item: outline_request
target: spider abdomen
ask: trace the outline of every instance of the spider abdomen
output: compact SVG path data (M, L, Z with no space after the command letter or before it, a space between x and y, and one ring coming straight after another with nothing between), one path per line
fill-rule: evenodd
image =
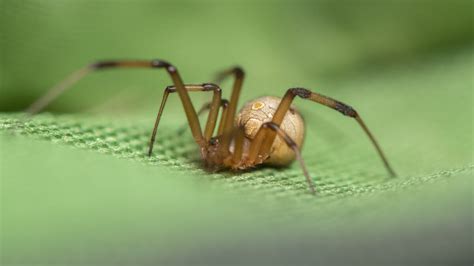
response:
M271 122L274 114L280 104L281 98L270 96L265 96L247 102L241 109L236 118L236 126L244 128L246 138L250 139L254 139L259 129L264 123ZM303 144L304 136L304 120L292 105L290 109L286 114L281 124L280 128L287 133L299 148ZM295 153L285 142L281 137L277 136L272 145L268 159L267 157L263 163L278 166L282 166L290 164L295 158Z

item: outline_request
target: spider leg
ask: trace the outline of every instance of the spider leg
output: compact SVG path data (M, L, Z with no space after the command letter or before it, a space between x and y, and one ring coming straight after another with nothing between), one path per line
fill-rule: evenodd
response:
M207 102L198 110L197 115L199 117L204 114L204 112L210 109L211 103L212 102ZM182 135L186 131L187 125L188 124L184 124L178 128L177 132L175 133L178 135Z
M172 80L180 97L188 122L191 128L192 133L195 140L201 147L205 142L196 112L176 67L165 61L156 59L158 60L128 60L102 61L89 65L73 73L48 91L47 93L30 105L26 111L31 114L37 113L43 110L47 105L77 82L88 74L97 70L100 70L112 68L149 68L166 69Z
M200 91L213 91L213 96L212 100L209 104L210 111L208 117L207 123L206 124L204 138L207 143L212 136L213 131L214 131L217 119L219 108L221 101L221 90L218 86L214 84L206 83L207 84L195 85L184 85L185 90L189 92ZM171 93L177 92L177 88L174 86L168 86L164 91L162 100L159 111L157 115L150 140L149 147L148 155L151 156L154 144L159 123L161 119L162 114L167 101L168 95ZM199 146L203 147L204 143Z
M226 110L227 110L228 102L226 99L222 99L220 105L220 106L222 109L221 120L219 123L219 131L222 126L222 120L225 116ZM206 112L206 111L210 110L212 102L208 102L204 104L203 105L199 110L198 109L197 115L200 116ZM177 134L180 135L184 134L187 126L186 124L182 126L177 130ZM216 134L219 135L219 134L220 133Z
M234 150L232 156L232 160L234 164L238 164L241 161L243 153L244 147L245 136L245 132L243 127L239 127L235 129L237 131L235 135L234 146Z
M367 135L374 146L389 173L394 178L396 175L385 156L381 148L376 140L357 112L350 106L334 99L311 91L303 88L290 88L286 93L274 114L272 121L275 125L280 126L286 113L289 109L292 102L296 96L316 102L338 111L344 115L354 118ZM266 133L262 138L263 142L260 148L260 154L264 154L269 152L277 133L273 131Z
M291 148L294 152L298 161L299 162L304 174L309 187L312 194L315 194L315 187L313 182L306 167L303 159L301 155L300 149L291 137L276 124L272 122L267 122L262 125L258 131L255 137L251 142L248 156L247 160L252 164L258 164L263 162L268 154L269 151L263 151L261 148L264 141L268 136L269 133L272 132L279 135L283 139L287 146Z
M238 67L234 67L227 70L220 72L217 76L217 83L219 83L223 80L229 76L234 76L235 78L231 95L227 111L224 117L221 121L220 129L220 134L223 134L220 147L222 154L229 154L229 147L231 142L234 119L236 113L238 101L240 94L245 74L242 68Z
M222 135L224 131L225 121L228 110L228 106L229 102L227 100L223 100L221 103L222 111L221 115L221 119L219 123L218 131L217 132L217 136L218 136Z
M264 124L263 126L267 127L272 130L276 132L294 152L298 161L299 162L304 174L311 192L313 194L315 194L315 186L311 177L310 176L303 159L301 155L300 149L290 136L277 125L271 122Z
M299 162L304 174L309 187L312 194L316 194L315 187L315 186L311 177L310 176L303 159L301 155L300 149L291 137L276 124L272 122L269 122L262 125L263 128L274 132L280 136L283 139L287 146L291 148L294 152L296 156L296 160Z
M210 110L208 115L208 119L205 127L204 136L204 137L207 143L211 138L215 129L219 111L219 108L221 104L221 95L222 91L220 87L216 85L212 84L205 84L204 86L205 90L213 90L213 97L211 101Z

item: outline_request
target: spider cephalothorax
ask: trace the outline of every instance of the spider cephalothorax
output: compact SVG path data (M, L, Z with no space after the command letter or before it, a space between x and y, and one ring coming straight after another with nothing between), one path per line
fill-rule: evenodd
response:
M238 66L222 72L218 76L218 82L229 76L235 76L230 101L221 98L222 89L217 85L212 83L194 84L184 84L176 67L163 60L118 60L116 61L102 61L85 67L75 72L49 91L30 106L27 111L34 114L40 111L74 83L92 71L113 68L165 68L175 85L165 88L163 97L150 140L148 156L152 154L153 146L160 120L169 94L177 92L180 98L193 136L200 149L201 156L208 167L217 168L246 169L261 164L280 166L288 165L296 158L300 163L312 194L315 192L314 185L306 168L300 153L304 138L304 122L302 117L291 104L296 96L316 102L338 111L344 115L355 119L369 137L382 160L390 175L395 176L394 172L390 166L377 142L356 111L351 107L341 102L303 88L289 88L282 98L267 96L248 101L237 114L237 105L244 78L244 71ZM188 92L213 92L212 101L208 103L197 113L190 99ZM209 109L207 122L203 132L197 115ZM219 113L221 118L217 124Z

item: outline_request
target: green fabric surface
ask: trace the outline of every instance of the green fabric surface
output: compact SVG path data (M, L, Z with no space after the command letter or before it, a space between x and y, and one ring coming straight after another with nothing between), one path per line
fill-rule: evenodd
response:
M0 87L1 265L169 265L173 264L232 265L249 263L259 265L292 264L351 265L472 265L472 154L473 90L472 1L369 2L356 1L339 4L324 1L313 3L301 2L249 3L118 1L113 4L105 1L2 1L0 11L1 42ZM355 107L379 141L399 177L389 178L370 142L355 122L330 109L299 99L294 102L305 118L307 129L302 153L319 194L311 196L298 163L285 168L262 167L246 172L207 172L201 164L197 147L188 131L181 135L177 134L185 119L178 97L171 96L160 126L153 157L146 157L147 144L163 88L171 82L164 71L115 70L92 74L54 102L47 112L28 118L21 111L50 86L78 67L102 58L166 58L177 65L187 83L209 82L216 71L239 63L247 72L240 103L260 95L281 96L289 86L302 86L343 101ZM207 93L193 93L192 98L197 107L210 99ZM225 98L230 94L230 82L223 85Z

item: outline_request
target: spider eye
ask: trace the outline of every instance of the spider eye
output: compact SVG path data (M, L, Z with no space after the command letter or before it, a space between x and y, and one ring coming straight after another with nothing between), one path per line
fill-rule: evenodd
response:
M217 145L219 142L218 138L214 138L216 137L212 138L209 140L209 143L212 145Z

